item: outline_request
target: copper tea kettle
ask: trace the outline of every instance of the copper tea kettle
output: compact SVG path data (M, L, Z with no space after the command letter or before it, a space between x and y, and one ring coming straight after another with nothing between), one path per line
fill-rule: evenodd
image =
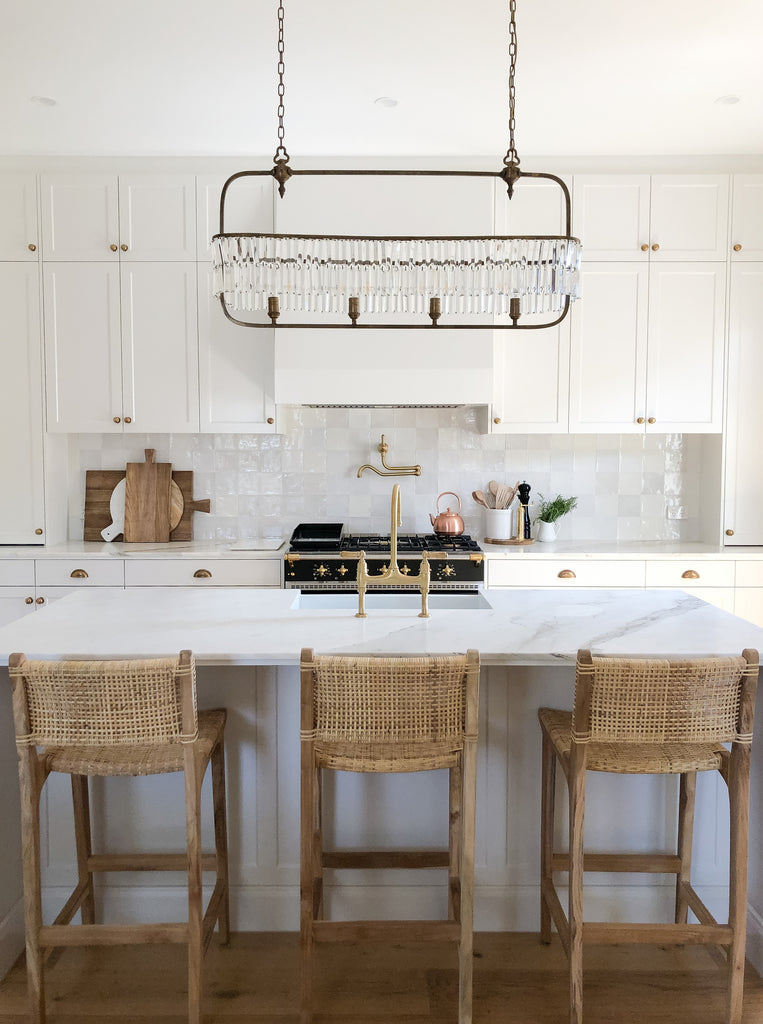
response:
M460 514L453 511L448 507L444 513L439 510L439 501L445 495L449 494L457 498L459 513L461 509L461 498L454 492L442 492L437 499L437 516L430 515L430 519L434 532L438 534L454 536L461 535L464 531L464 523Z

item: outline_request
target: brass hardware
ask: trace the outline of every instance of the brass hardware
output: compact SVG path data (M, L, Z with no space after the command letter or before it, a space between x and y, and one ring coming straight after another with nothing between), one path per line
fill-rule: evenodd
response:
M565 579L576 578L576 575L574 571L567 569L558 572L558 578Z
M314 569L314 575L319 575L322 579L330 570L326 566L321 563L319 566Z
M427 602L430 580L430 570L428 553L423 551L418 574L414 577L398 568L397 535L397 527L402 524L400 485L395 483L392 490L391 506L390 561L389 567L385 565L380 573L372 576L368 573L364 550L360 551L357 571L358 607L356 617L366 617L365 606L365 594L368 584L395 584L409 586L416 583L421 594L421 610L418 617L429 617Z
M38 597L36 600L36 604L40 605L44 604L45 600L43 597Z
M409 565L405 564L403 564L400 571L404 574L406 575L410 574L411 570Z
M34 599L31 597L27 597L26 599L25 597L25 602L28 606L29 605L34 603Z
M649 250L649 245L647 244L642 244L640 248L641 248L641 251L646 252L650 251Z
M35 252L36 250L36 246L34 243L30 243L28 246L29 251Z
M110 250L113 252L117 252L118 250L118 246L115 244L111 244L110 246Z
M421 465L392 467L387 465L386 460L386 456L389 450L389 446L385 440L385 435L381 434L381 442L377 448L381 456L381 461L384 472L369 464L365 464L358 469L357 475L360 479L364 470L368 469L380 476L409 476L413 475L417 476L421 475Z
M119 423L121 422L121 418L117 416L117 417L112 418L114 423Z
M742 250L742 245L738 243L733 245L733 249L736 253Z
M123 252L127 252L128 250L128 245L122 243L120 247Z
M455 574L456 570L452 565L446 563L444 567L438 571L438 576L443 577L449 577Z
M681 576L682 579L700 579L700 574L696 570L690 569L683 572Z
M266 421L269 425L273 425L274 423L274 418L272 417L268 417Z
M642 415L636 419L637 424L643 424L645 423L645 419Z
M289 563L300 560L300 555L297 553L286 553L286 559Z
M733 536L735 532L733 529L727 529L725 532L727 536Z
M337 570L337 574L341 575L339 576L344 576L349 571L345 565L340 565L338 569Z
M441 315L441 301L439 297L430 297L429 312L430 319L435 327Z
M193 578L211 578L212 574L209 570L205 569L197 569L193 574Z
M429 552L428 554L429 560L443 560L447 558L447 554L443 551L444 552Z
M656 418L654 417L650 417L646 420L648 424L655 424L656 422Z
M497 425L501 423L502 421L500 417L494 417L494 421L492 422Z
M127 416L125 418L124 416L124 421L126 424L130 424L132 421L131 417Z
M348 314L353 326L356 326L360 314L359 301L359 297L354 296L348 298Z
M657 245L656 243L651 246L653 252L654 251L658 251L660 247L658 243Z
M79 579L83 579L88 578L88 574L86 570L82 569L74 569L70 574L70 578Z
M36 528L35 530L35 534L38 535L38 536L43 534L43 529L41 528Z
M469 556L469 560L474 562L481 563L484 559L484 554L480 552L481 553L471 553Z
M274 327L280 315L279 299L275 296L268 296L268 315Z

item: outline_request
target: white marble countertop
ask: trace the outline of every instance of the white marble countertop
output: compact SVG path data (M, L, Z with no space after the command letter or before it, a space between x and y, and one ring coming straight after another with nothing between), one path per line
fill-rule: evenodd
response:
M739 654L744 647L763 649L763 630L683 592L670 590L487 591L490 610L432 610L431 619L419 619L415 610L398 611L370 610L367 619L356 619L353 609L309 611L292 607L300 597L292 591L239 588L234 589L142 588L103 592L79 591L0 629L0 664L7 664L9 654L18 650L33 658L121 658L169 655L189 647L201 665L297 664L301 648L309 645L322 652L406 654L443 653L477 647L484 665L545 665L573 663L577 648L590 647L599 654L680 656Z
M574 541L537 542L530 545L501 545L485 543L481 537L478 541L489 558L525 558L536 559L565 557L598 560L621 559L629 560L658 559L671 559L680 560L689 557L729 560L745 558L763 559L763 547L711 545L698 542Z
M286 542L283 538L261 539L218 542L207 540L196 540L184 542L156 543L143 543L71 541L55 545L0 546L0 559L38 559L84 557L111 559L151 558L160 559L234 558L239 559L271 557L281 558L286 550Z

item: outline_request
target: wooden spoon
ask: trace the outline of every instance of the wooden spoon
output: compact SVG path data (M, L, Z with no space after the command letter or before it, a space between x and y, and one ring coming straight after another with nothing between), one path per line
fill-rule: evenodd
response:
M475 490L472 492L472 496L475 501L480 504L487 508L490 507L487 502L485 494L480 490Z

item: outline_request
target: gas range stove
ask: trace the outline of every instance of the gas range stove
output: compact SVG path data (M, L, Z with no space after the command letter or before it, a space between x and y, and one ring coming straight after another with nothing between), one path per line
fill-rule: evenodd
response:
M356 590L357 563L361 550L365 553L368 570L372 574L385 572L390 563L390 535L368 534L344 534L343 524L308 524L298 524L293 533L285 558L284 587L332 592ZM468 535L455 536L431 534L397 534L398 567L404 575L417 576L423 555L425 551L430 561L431 591L475 591L484 581L484 555L478 543ZM397 587L378 587L387 590L401 589Z

